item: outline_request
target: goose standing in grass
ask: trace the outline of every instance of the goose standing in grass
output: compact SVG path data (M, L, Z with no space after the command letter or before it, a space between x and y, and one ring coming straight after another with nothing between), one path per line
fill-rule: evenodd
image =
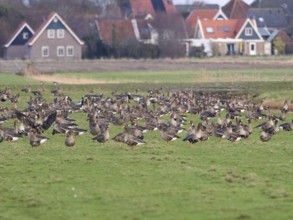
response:
M265 131L262 131L260 135L260 138L262 142L267 142L271 140L272 134L269 133Z
M161 125L159 125L160 135L160 136L163 140L167 142L174 141L180 138L179 136L178 136L174 133L170 133L168 130L168 128L164 127Z
M74 146L76 142L75 139L75 134L73 130L71 129L66 133L65 144L67 147L72 147Z
M29 132L28 136L29 138L30 145L33 147L37 147L46 142L48 139L47 137L39 135L35 129L31 129Z
M134 135L131 127L128 127L126 124L125 129L124 141L123 142L127 144L127 145L132 147L142 145L146 143L146 142L139 138Z
M101 133L96 136L97 137L92 138L93 141L97 141L98 142L103 143L109 140L110 136L109 129L109 125L105 126L107 127L104 127L101 129Z
M3 142L4 138L5 138L5 134L3 129L1 125L0 127L0 143Z
M90 117L89 120L89 125L90 133L93 135L97 135L101 133L101 129L97 118L95 117Z
M278 127L282 130L289 131L293 130L293 118L292 121L290 123L288 122L282 124Z

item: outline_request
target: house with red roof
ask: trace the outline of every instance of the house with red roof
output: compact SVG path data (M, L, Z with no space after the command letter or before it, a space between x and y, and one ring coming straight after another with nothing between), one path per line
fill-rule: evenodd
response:
M184 30L185 26L184 20L179 17L172 0L124 0L119 5L123 16L119 16L103 17L96 19L96 25L99 38L103 43L112 46L118 45L121 43L131 40L135 40L147 44L158 44L159 34L158 28L165 35L174 35L167 27L166 30L161 30L163 25L165 29L166 23L172 24L172 28L176 24L180 23L180 28Z
M225 20L229 19L227 17L220 8L218 9L197 9L192 11L186 19L186 22L190 38L194 34L194 30L196 26L198 20Z
M114 47L120 44L126 43L128 41L136 40L143 43L148 44L157 44L158 38L158 34L156 30L152 26L150 21L143 19L138 19L134 18L130 19L112 18L104 18L96 20L96 25L98 32L99 38L102 42L106 44Z
M11 36L8 40L8 41L4 46L5 49L4 56L5 59L28 59L28 52L27 43L34 34L35 33L33 29L31 28L27 22L22 22L16 30Z
M116 44L116 45L124 41L135 39L136 39L133 28L131 20L127 19L113 18L104 18L102 19L98 19L96 20L96 24L98 31L99 35L99 39L103 41L105 44L112 45Z
M195 28L194 38L189 40L189 46L196 45L197 42L201 42L205 48L205 52L210 55L233 55L237 54L246 55L262 55L269 54L271 45L264 40L258 31L257 27L256 22L250 19L240 19L218 20L203 20L199 19Z

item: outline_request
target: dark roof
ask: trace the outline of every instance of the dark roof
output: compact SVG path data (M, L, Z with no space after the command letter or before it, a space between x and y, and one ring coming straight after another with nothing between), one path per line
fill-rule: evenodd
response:
M258 8L283 8L288 16L293 14L293 1L291 0L283 0L279 1L275 0L255 0L251 5L251 7Z
M288 24L285 13L284 12L281 8L252 8L248 10L247 16L248 18L255 19L257 23L258 26L261 27L275 28L279 29L287 27Z
M57 19L60 24L64 26L64 27L72 36L80 45L83 45L84 43L73 31L65 22L60 16L60 15L55 12L51 12L47 19L42 23L33 36L33 38L32 36L28 42L28 45L31 46L38 40L41 35L46 29L48 26L52 24L53 19Z
M182 14L182 16L183 14L185 18L186 17L194 10L198 10L211 9L219 9L219 5L215 4L193 4L189 5L183 4L179 4L174 6L176 7L178 13Z
M30 38L34 35L34 31L26 22L22 22L15 31L9 38L7 42L7 43L3 46L8 47L14 42L17 44L19 44L23 45L28 42ZM22 32L23 31L27 32L29 36L28 37L27 39L23 39L22 36L20 40L19 37L19 36ZM15 42L16 40L18 42Z
M232 0L225 5L222 8L223 11L229 19L242 19L246 18L247 13L250 7L248 4L247 4L242 0Z

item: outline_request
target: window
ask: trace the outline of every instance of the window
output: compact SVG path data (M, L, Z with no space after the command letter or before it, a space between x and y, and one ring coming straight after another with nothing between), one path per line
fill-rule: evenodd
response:
M224 26L224 32L229 33L230 31L230 27L228 26Z
M58 46L57 49L57 56L59 57L63 57L65 54L64 50L64 46Z
M207 27L206 30L207 33L213 33L214 31L213 27Z
M74 47L72 46L67 46L67 56L74 56Z
M24 32L23 35L23 39L28 39L29 37L29 36L28 32Z
M220 33L222 30L222 26L218 26L217 29Z
M248 27L246 28L245 29L245 35L248 36L252 36L253 32L252 33L252 28Z
M42 49L42 57L48 57L49 55L49 47L47 46L43 46Z
M259 21L262 22L264 22L264 18L263 17L259 17Z
M51 39L55 38L55 30L53 29L48 29L47 31L47 35L49 39Z
M57 38L64 38L65 32L64 34L64 29L57 29Z

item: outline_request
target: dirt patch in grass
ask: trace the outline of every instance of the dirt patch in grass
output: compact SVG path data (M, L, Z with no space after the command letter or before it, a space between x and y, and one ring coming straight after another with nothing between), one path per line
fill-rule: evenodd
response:
M62 84L117 84L122 82L114 81L108 81L102 80L90 79L74 77L66 77L51 75L32 75L28 76L25 76L31 79L37 80L45 82L56 82Z

